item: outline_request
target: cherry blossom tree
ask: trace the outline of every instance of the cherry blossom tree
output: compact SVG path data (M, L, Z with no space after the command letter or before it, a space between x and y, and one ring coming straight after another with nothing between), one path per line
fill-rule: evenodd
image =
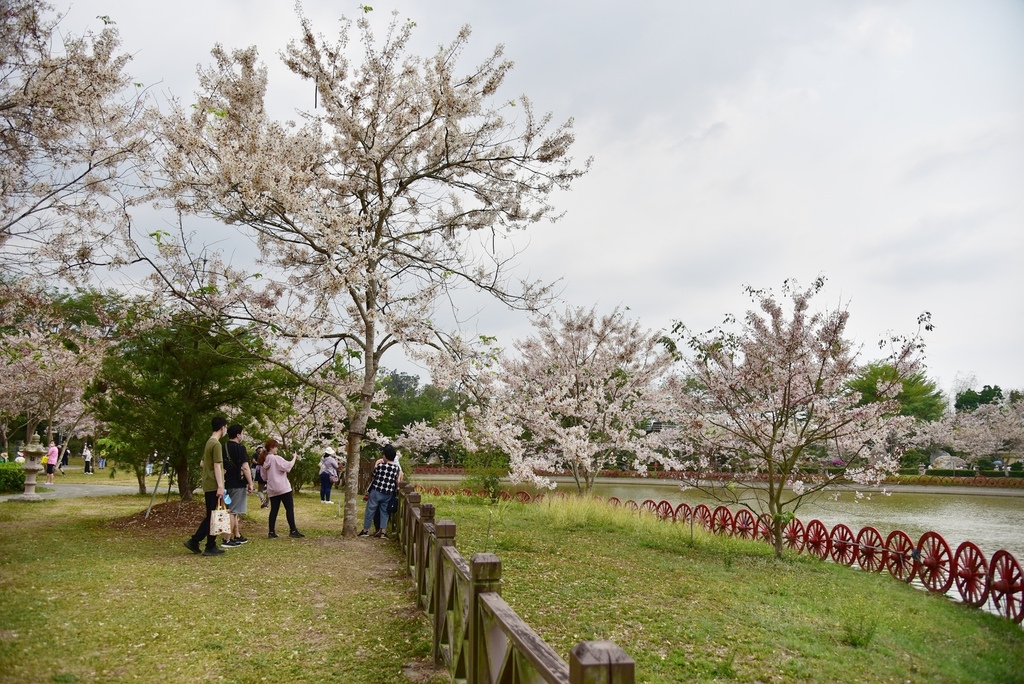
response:
M120 35L107 17L101 31L77 36L58 30L61 19L44 0L8 0L0 5L0 247L0 263L6 269L26 272L39 269L44 262L89 267L111 235L111 221L119 217L131 193L129 177L135 163L148 144L143 125L146 97L137 85L133 85L124 70L131 56L118 53Z
M55 429L68 435L92 428L95 422L83 401L83 393L97 372L103 354L109 343L108 326L112 313L103 297L93 293L57 294L33 281L23 279L0 283L0 317L6 324L0 331L0 413L19 418L21 422L7 420L8 426L25 427L27 436L35 433L41 423L46 425L46 440L53 438Z
M917 371L917 359L923 347L919 336L890 338L887 362L896 372L879 375L873 402L861 403L861 394L850 388L850 381L862 374L858 351L845 334L850 313L842 308L816 313L811 311L812 298L825 286L821 277L805 290L792 281L785 282L782 293L789 301L780 303L770 291L746 288L757 309L748 311L738 332L722 327L696 334L677 324L676 333L690 350L681 357L687 380L673 383L681 411L677 420L687 447L692 450L687 484L712 494L715 498L750 508L757 515L767 513L772 520L776 555L782 555L782 528L804 500L843 481L874 485L898 468L900 450L909 418L900 417L896 397L902 388L902 379ZM726 482L708 477L723 472L731 473ZM927 314L918 323L930 329Z
M940 420L920 426L914 439L915 445L928 450L949 449L964 457L969 464L980 458L1016 452L1024 441L1024 402L990 402L981 404L973 410L947 411Z
M552 127L550 116L537 116L528 98L498 100L497 93L512 64L502 58L501 46L478 67L459 73L458 59L470 39L468 28L426 60L406 54L414 24L393 20L382 42L377 42L365 13L355 24L364 51L360 65L350 62L349 38L354 26L345 19L335 43L316 35L308 20L300 16L301 34L282 55L291 72L315 85L318 106L300 114L300 123L275 121L266 112L267 70L259 64L256 49L213 49L214 65L200 72L201 90L194 106L175 105L162 122L161 193L182 214L213 218L235 226L259 249L259 275L231 269L211 254L197 260L180 239L162 233L159 258L147 256L165 285L179 296L242 320L257 321L307 351L319 339L323 353L359 363L359 385L353 395L336 394L340 400L353 399L347 423L347 469L344 534L355 535L360 441L365 435L382 357L397 345L444 345L446 337L437 308L461 285L484 292L509 306L530 309L550 295L549 286L511 280L508 270L517 249L514 233L541 220L558 218L548 200L553 190L566 188L587 169L575 167L568 151L574 139L570 122ZM201 285L188 288L171 285L185 280Z
M443 442L458 443L470 453L486 450L501 451L509 456L512 482L528 480L542 486L554 486L544 474L565 469L573 476L578 493L590 492L598 472L625 459L638 471L645 472L648 463L657 462L668 468L679 468L679 463L664 446L661 434L648 430L653 421L668 414L667 395L660 386L674 362L660 333L647 330L618 309L603 317L592 308L568 307L563 311L533 318L534 335L514 343L514 353L501 356L496 364L485 366L487 396L440 426L419 426L407 432L404 442L411 449L428 449Z

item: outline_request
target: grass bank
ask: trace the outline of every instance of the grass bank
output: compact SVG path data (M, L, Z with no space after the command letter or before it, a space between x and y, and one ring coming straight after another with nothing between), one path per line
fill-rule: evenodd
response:
M251 520L242 531L252 541L215 559L192 555L181 545L202 518L201 504L178 510L176 502L157 508L159 520L149 523L140 520L150 497L116 496L23 503L0 503L0 683L150 682L163 684L186 681L352 683L445 682L429 665L430 634L425 618L414 608L409 583L398 562L397 546L386 542L341 539L338 508L320 505L316 493L297 497L297 521L306 539L267 539L266 511L250 498Z
M479 498L424 496L424 502L435 504L437 519L451 519L457 523L457 547L465 557L484 550L498 554L503 564L503 595L513 608L562 656L579 640L611 639L625 649L637 662L638 681L655 683L719 681L760 682L1024 682L1024 629L1005 620L925 593L884 576L841 567L804 555L776 560L766 545L706 535L685 525L673 525L611 508L599 502L554 500L539 504L485 504Z

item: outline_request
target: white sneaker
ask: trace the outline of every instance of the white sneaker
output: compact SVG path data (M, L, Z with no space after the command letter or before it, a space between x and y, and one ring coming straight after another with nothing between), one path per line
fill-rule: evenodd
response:
M323 503L327 504L328 505L333 505L333 502L331 501L324 501Z

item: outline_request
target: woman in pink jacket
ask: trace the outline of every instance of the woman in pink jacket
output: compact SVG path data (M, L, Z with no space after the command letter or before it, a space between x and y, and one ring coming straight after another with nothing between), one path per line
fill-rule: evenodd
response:
M267 440L265 445L266 449L265 456L261 464L261 473L266 482L267 493L270 503L270 511L268 523L269 531L268 538L278 538L275 529L277 516L282 502L285 509L286 517L290 530L289 536L295 538L305 537L297 529L295 522L292 486L287 476L296 463L297 455L289 461L276 453L280 443L272 438Z

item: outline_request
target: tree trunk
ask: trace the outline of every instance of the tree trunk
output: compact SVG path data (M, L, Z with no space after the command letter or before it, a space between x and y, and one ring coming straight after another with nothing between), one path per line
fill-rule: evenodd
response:
M147 494L147 490L145 476L145 472L144 470L140 472L136 471L137 480L139 487L139 494L143 495Z
M176 466L176 471L178 482L181 501L188 502L192 501L192 493L189 487L189 467L186 459L182 459Z

